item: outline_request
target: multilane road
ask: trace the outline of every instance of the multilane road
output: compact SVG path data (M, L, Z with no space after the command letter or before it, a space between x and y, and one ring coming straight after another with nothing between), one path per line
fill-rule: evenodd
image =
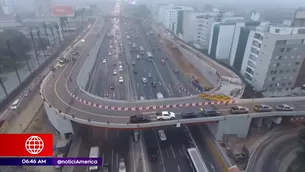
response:
M63 113L68 114L81 119L101 122L122 123L126 123L130 115L137 113L146 113L158 111L164 109L175 112L196 111L198 110L198 106L205 108L214 108L220 110L223 115L229 115L228 110L230 105L219 104L209 105L206 100L202 100L197 96L186 98L171 98L162 100L146 101L118 101L120 102L94 98L80 91L76 83L76 79L83 64L86 56L89 52L98 38L95 32L89 32L89 34L85 36L86 43L79 44L78 50L81 55L75 64L69 63L62 69L57 69L55 72L45 79L42 85L42 94L47 102ZM304 97L290 97L286 98L277 98L257 99L252 102L252 100L238 100L238 104L248 107L252 110L252 105L255 103L263 103L268 104L274 107L277 104L286 103L294 107L296 111L301 111L305 110L304 101ZM67 81L67 76L71 76L71 81ZM177 118L179 119L179 114Z
M105 39L101 47L97 62L96 63L94 74L91 78L89 92L99 96L112 99L126 100L140 99L141 96L144 99L155 99L158 92L161 93L165 98L172 97L186 96L188 95L182 88L186 87L190 90L189 94L194 94L198 92L190 84L182 72L174 73L174 70L179 70L170 60L166 60L164 64L161 60L167 56L157 44L157 39L152 35L148 29L144 30L140 22L126 19L112 19L113 24L112 27L108 32L114 34L109 38ZM149 62L146 52L150 52L153 56ZM144 47L145 53L141 54L139 50L140 45ZM148 79L145 85L142 80L144 78ZM122 83L118 82L120 77L122 77L123 81ZM123 66L120 71L119 66ZM157 85L153 86L153 81ZM134 43L136 47L132 47ZM117 74L114 74L114 69ZM138 55L141 58L137 58Z

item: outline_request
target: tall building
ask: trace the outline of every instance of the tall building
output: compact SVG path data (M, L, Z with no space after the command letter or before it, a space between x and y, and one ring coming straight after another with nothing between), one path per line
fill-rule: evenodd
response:
M15 0L1 0L0 3L1 1L1 6L4 14L6 15L10 15L15 14L14 6L15 4Z
M299 8L295 11L292 21L291 26L294 27L305 27L305 8Z
M160 21L166 29L170 30L173 33L179 36L179 35L183 35L183 23L184 13L186 13L194 10L190 7L182 6L176 6L171 4L171 5L164 6L160 7L159 12L159 19Z
M295 89L301 67L304 61L305 47L305 27L288 27L284 25L268 25L266 26L260 26L255 29L250 31L246 46L241 69L241 73L247 82L251 84L256 90L261 92L267 96L271 96L284 95Z

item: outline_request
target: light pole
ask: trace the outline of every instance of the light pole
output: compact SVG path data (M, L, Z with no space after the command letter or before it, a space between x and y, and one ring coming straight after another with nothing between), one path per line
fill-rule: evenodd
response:
M256 93L256 89L254 87L253 89L254 93L252 97L252 107L254 104L254 99L256 96L255 97Z
M276 85L276 92L279 92L278 89L280 85L278 82ZM278 95L278 94L277 93L277 95Z

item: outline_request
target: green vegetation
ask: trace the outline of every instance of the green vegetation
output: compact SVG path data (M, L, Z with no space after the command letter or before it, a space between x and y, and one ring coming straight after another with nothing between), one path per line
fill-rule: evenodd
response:
M1 32L0 33L0 38L1 36L0 43L0 55L1 53L0 60L0 72L6 71L9 70L13 70L14 65L14 61L19 62L24 61L28 59L27 52L28 52L33 49L32 48L32 44L30 39L28 38L22 33L16 30L11 29L9 30L5 30ZM9 42L11 50L11 55L9 50L9 48L8 50L7 42Z

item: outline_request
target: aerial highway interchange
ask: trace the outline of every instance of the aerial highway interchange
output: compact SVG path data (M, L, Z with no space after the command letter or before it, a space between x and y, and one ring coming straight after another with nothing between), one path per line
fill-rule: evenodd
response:
M146 55L140 60L135 59L139 52L131 51L133 42L127 39L126 31L126 27L134 26L136 28L127 30L135 32L133 35L136 45L143 45L152 52L153 46L148 46L149 42L144 38L148 36L143 29L137 21L131 19L131 24L126 24L126 18L123 18L114 26L121 29L120 37L123 40L117 40L115 46L122 42L122 47L114 50L114 43L110 49L110 41L116 42L108 38L102 44L102 50L99 54L95 76L91 86L90 92L102 97L93 97L80 90L77 84L77 77L85 61L86 57L90 52L92 47L97 39L97 33L93 23L92 30L83 38L86 42L78 42L77 49L80 55L75 64L73 63L68 63L62 68L57 68L51 77L46 77L42 85L42 96L48 103L65 114L73 114L73 116L81 119L101 122L122 123L127 123L130 115L142 113L153 116L156 111L166 110L178 113L177 117L179 120L179 113L183 112L198 111L200 106L206 109L216 109L221 112L221 115L229 115L230 103L236 103L248 108L250 113L254 111L252 107L255 103L262 103L267 104L273 107L278 104L286 103L294 107L295 111L303 111L305 106L303 106L303 97L279 98L272 98L247 100L239 99L230 101L228 105L226 101L213 102L201 99L198 94L190 95L186 96L178 90L176 90L175 82L181 82L186 88L190 86L186 78L180 77L172 81L174 73L175 67L165 67L160 61L163 54L158 56L154 57L152 62L148 61ZM149 80L148 74L150 71L157 84L155 89L149 82L145 85L142 80L144 76ZM156 92L162 92L164 99L148 99L151 98L156 98ZM107 38L107 31L112 28L102 27L102 31ZM107 20L105 22L117 21L120 18L114 17L114 19L110 17L111 21ZM119 72L119 62L122 62L122 67L124 71ZM113 89L110 88L112 82L114 82L117 88ZM118 75L113 75L113 68L116 68ZM119 83L120 75L124 79L123 83ZM98 18L96 22L97 24L105 19ZM173 96L185 96L185 97L169 97L171 91ZM173 65L168 59L165 65ZM159 55L163 51L155 50ZM141 96L147 100L139 100ZM132 73L135 70L139 72L136 74ZM116 51L120 51L121 55L117 54ZM71 52L65 56L71 56ZM113 53L109 57L109 52ZM106 58L106 63L102 62ZM154 39L148 39L154 42ZM135 61L135 65L131 64ZM132 42L130 46L129 42Z

